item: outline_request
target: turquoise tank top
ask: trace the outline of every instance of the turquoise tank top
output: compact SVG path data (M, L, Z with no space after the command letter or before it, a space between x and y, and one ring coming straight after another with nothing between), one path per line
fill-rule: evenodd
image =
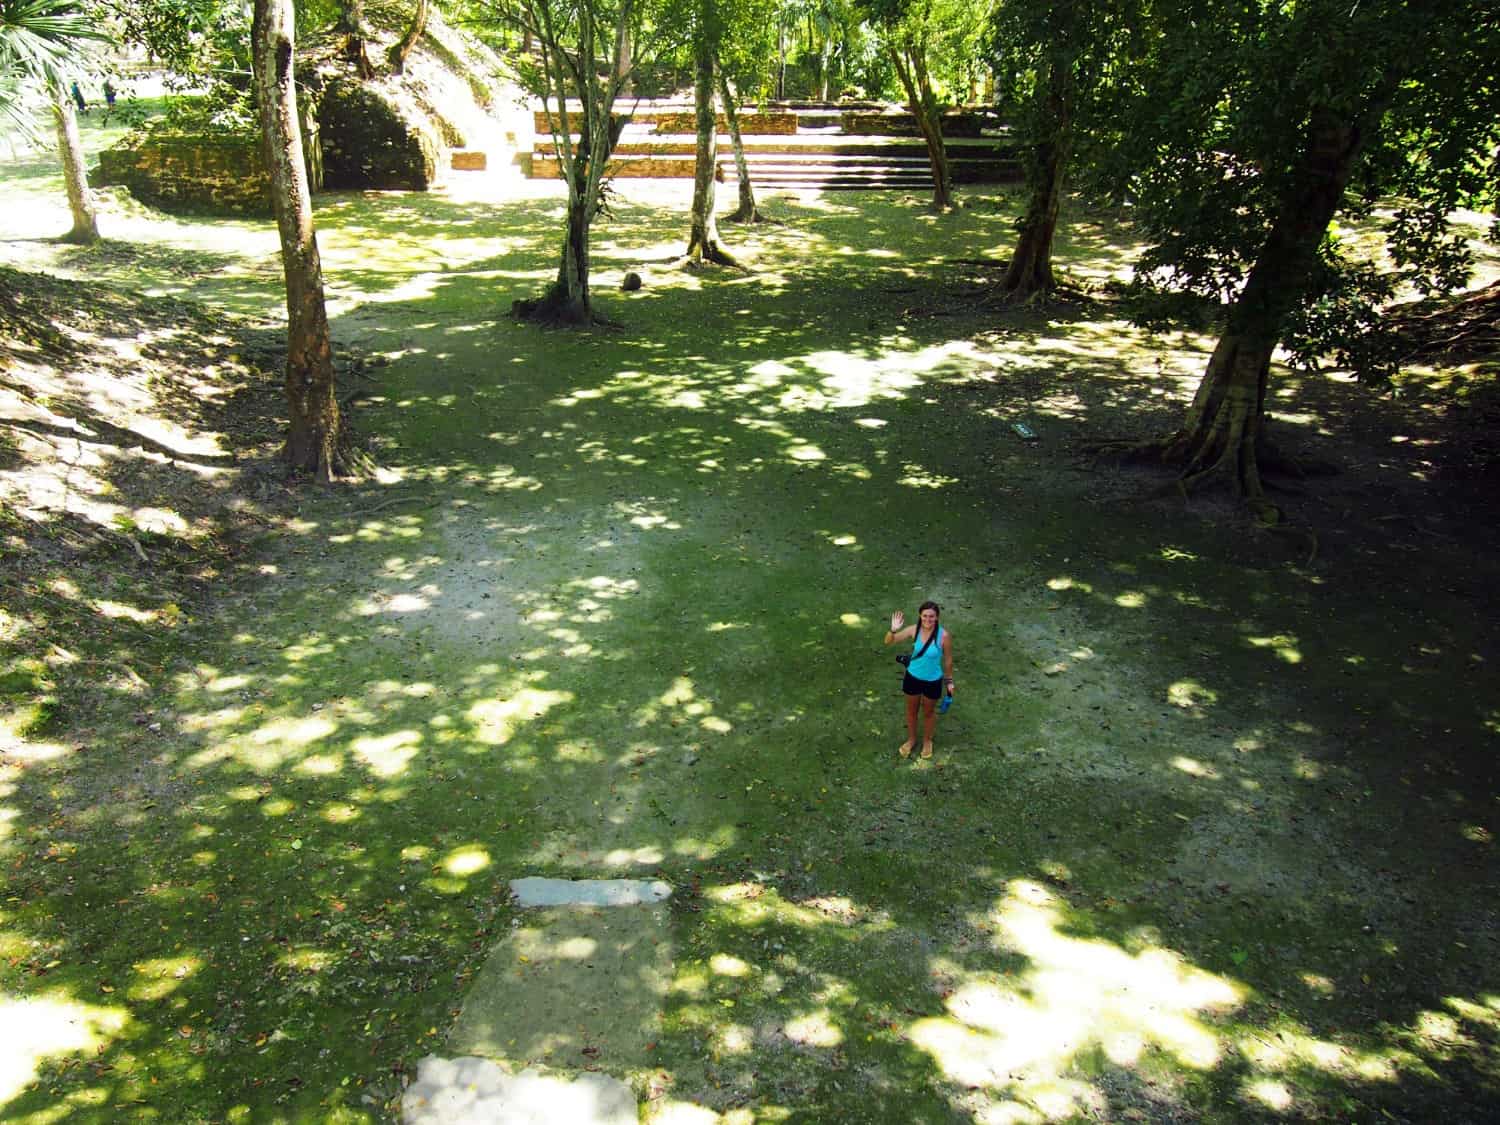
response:
M942 679L942 649L943 629L939 624L932 642L919 659L915 654L921 646L916 637L913 638L913 657L908 666L908 672L915 679L927 681Z

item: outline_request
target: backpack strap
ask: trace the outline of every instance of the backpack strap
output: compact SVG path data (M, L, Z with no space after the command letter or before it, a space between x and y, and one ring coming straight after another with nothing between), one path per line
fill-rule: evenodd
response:
M938 635L941 627L936 623L933 631L929 636L927 640L922 646L920 650L915 651L912 657L913 660L920 659L925 652L931 645ZM920 625L918 625L918 630L920 629Z

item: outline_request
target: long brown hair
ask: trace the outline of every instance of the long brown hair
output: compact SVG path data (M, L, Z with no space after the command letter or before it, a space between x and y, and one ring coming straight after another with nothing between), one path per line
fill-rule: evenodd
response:
M923 602L918 609L918 617L915 636L919 636L921 628L921 615L926 609L931 609L935 612L934 635L940 622L941 607L934 601L929 600Z

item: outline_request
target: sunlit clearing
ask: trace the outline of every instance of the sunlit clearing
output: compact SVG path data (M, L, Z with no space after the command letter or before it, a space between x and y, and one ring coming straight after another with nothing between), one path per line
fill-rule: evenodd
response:
M692 1103L673 1101L657 1101L648 1108L650 1125L740 1125L741 1121L748 1122L754 1120L747 1110L742 1116L740 1111L732 1111L722 1116L713 1110Z
M659 514L641 514L631 518L630 523L644 530L652 530L662 528L669 530L681 530L681 525L667 516Z
M790 447L787 454L792 460L802 462L810 462L826 460L826 456L822 450L814 445L804 443Z
M120 603L107 600L99 600L95 604L100 615L109 619L126 619L139 624L148 624L157 619L158 615L156 611L145 611Z
M402 730L378 737L362 737L352 742L352 749L355 756L364 766L378 777L389 779L405 772L411 760L419 751L422 740L421 732L412 730Z
M1092 593L1093 587L1089 584L1081 582L1070 576L1058 576L1048 580L1046 584L1049 589L1059 592L1072 589L1076 589L1086 593Z
M603 858L605 865L614 868L639 867L654 867L661 864L665 858L665 853L657 847L647 846L631 849L616 849L606 854Z
M805 1014L787 1022L783 1030L788 1039L803 1045L829 1048L836 1047L844 1041L844 1035L825 1008L817 1012Z
M295 766L295 772L310 776L330 776L341 771L344 763L342 756L333 754L318 754L304 759Z
M492 745L505 745L520 726L545 714L554 707L571 701L574 697L572 692L546 691L527 687L518 689L510 698L501 700L484 700L472 706L467 716L475 727L474 737L478 741Z
M336 963L334 955L327 951L307 948L287 950L277 960L283 967L305 972L317 973L331 967Z
M1284 1111L1290 1107L1293 1099L1287 1087L1279 1082L1266 1079L1249 1080L1244 1087L1246 1097L1275 1111Z
M1414 1022L1414 1030L1424 1039L1431 1043L1443 1045L1452 1045L1464 1041L1465 1037L1460 1031L1458 1020L1449 1014L1430 1011L1424 1011L1418 1014Z
M1320 763L1299 754L1292 763L1292 772L1294 776L1304 780L1320 780L1324 775L1324 769Z
M153 1001L163 999L179 988L183 982L196 974L201 967L201 961L197 957L186 956L148 959L132 965L134 975L125 992L128 998L135 1001Z
M1485 1004L1481 1004L1459 997L1447 997L1443 1003L1463 1018L1481 1024L1494 1031L1500 1029L1500 997L1490 996L1485 998Z
M721 1054L730 1055L747 1053L753 1044L752 1037L748 1030L739 1025L729 1025L720 1030L717 1037L717 1045Z
M0 725L0 748L11 762L34 763L56 759L72 753L72 748L56 742L28 741L12 736Z
M957 483L957 478L929 471L914 463L907 463L902 466L904 471L902 476L897 479L897 483L909 488L938 489Z
M1163 546L1159 552L1159 557L1165 561L1196 561L1199 556L1189 551L1171 546Z
M1144 593L1137 591L1128 591L1117 596L1113 601L1117 605L1126 608L1140 608L1146 606L1147 598Z
M851 534L846 534L830 538L830 542L835 546L843 547L856 545L858 541L857 537Z
M947 1000L948 1017L918 1020L911 1029L912 1042L930 1054L949 1079L974 1087L985 1087L1042 1111L1044 1120L1060 1120L1082 1111L1092 1100L1091 1087L1068 1076L1077 1056L1096 1044L1118 1066L1132 1066L1150 1049L1166 1052L1182 1064L1197 1069L1209 1069L1222 1058L1221 1040L1201 1016L1231 1010L1243 1001L1243 990L1227 979L1195 968L1173 951L1153 946L1134 954L1107 940L1076 938L1066 934L1062 907L1041 884L1015 880L990 918L997 928L996 951L1024 956L1030 967L1016 977L997 981L992 974L977 975L960 985Z
M725 954L714 954L710 960L710 968L715 974L737 978L748 976L751 971L750 966L740 958Z
M695 692L692 680L685 677L678 677L673 682L671 687L658 698L661 703L668 706L679 706L691 702L695 697Z
M453 850L443 861L443 867L450 874L461 877L472 875L490 866L492 861L487 850L478 845L467 845Z
M1170 685L1167 694L1168 702L1174 706L1185 709L1195 709L1204 704L1212 705L1218 701L1217 693L1192 680L1181 680Z
M1259 1070L1282 1073L1294 1077L1309 1068L1350 1079L1389 1082L1398 1080L1401 1066L1416 1063L1416 1057L1409 1051L1395 1050L1383 1052L1358 1050L1309 1035L1295 1027L1288 1025L1240 1035L1238 1043L1239 1053Z
M36 1079L39 1064L45 1057L100 1048L121 1031L129 1018L126 1009L98 1007L77 1002L60 994L21 999L0 995L0 1105L8 1103Z
M1217 779L1219 775L1213 768L1190 758L1180 756L1173 759L1173 766L1183 772L1195 777L1206 779Z
M1248 643L1257 648L1271 648L1277 657L1289 664L1299 664L1302 660L1302 654L1297 647L1298 639L1294 636L1281 634L1267 637L1247 637Z
M386 614L406 614L424 611L432 607L431 597L436 595L437 590L425 586L422 593L399 593L388 595L382 594L359 604L356 611L362 616L372 616Z
M671 847L673 854L686 858L706 861L715 858L733 846L736 834L732 828L724 828L717 833L715 838L702 838L690 836L679 837L672 842Z
M252 741L260 746L274 744L292 747L302 747L326 737L336 729L335 723L329 718L308 716L310 717L278 719L264 725L252 734Z
M552 935L544 928L527 927L514 932L518 958L533 962L562 960L567 961L582 961L597 955L599 948L598 942L592 938L575 935L560 938Z
M840 615L840 623L851 628L863 628L866 623L862 615L855 613L844 613Z

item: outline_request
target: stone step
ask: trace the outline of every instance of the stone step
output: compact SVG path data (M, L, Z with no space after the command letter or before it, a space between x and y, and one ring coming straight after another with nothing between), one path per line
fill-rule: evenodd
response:
M764 185L846 188L866 187L872 188L930 185L930 169L926 156L893 158L825 157L768 157L746 158L751 182ZM644 156L614 160L610 174L618 178L691 179L695 173L695 160L688 156ZM973 161L957 160L950 162L950 175L957 184L1012 183L1020 181L1021 169L1015 161ZM558 178L557 161L538 154L533 156L531 178ZM733 159L721 158L717 164L722 181L737 181L737 171Z
M748 159L769 156L811 156L897 158L908 157L926 160L926 146L920 139L886 139L876 138L840 139L837 134L812 136L800 133L790 137L745 139L744 150ZM627 132L613 150L615 158L646 156L693 156L696 152L696 138L686 135L651 136ZM1011 161L1015 158L1013 146L999 139L969 140L954 139L944 144L950 160L966 159ZM545 158L554 155L550 138L538 138L534 144L532 153ZM721 137L717 145L721 157L733 158L729 139Z

